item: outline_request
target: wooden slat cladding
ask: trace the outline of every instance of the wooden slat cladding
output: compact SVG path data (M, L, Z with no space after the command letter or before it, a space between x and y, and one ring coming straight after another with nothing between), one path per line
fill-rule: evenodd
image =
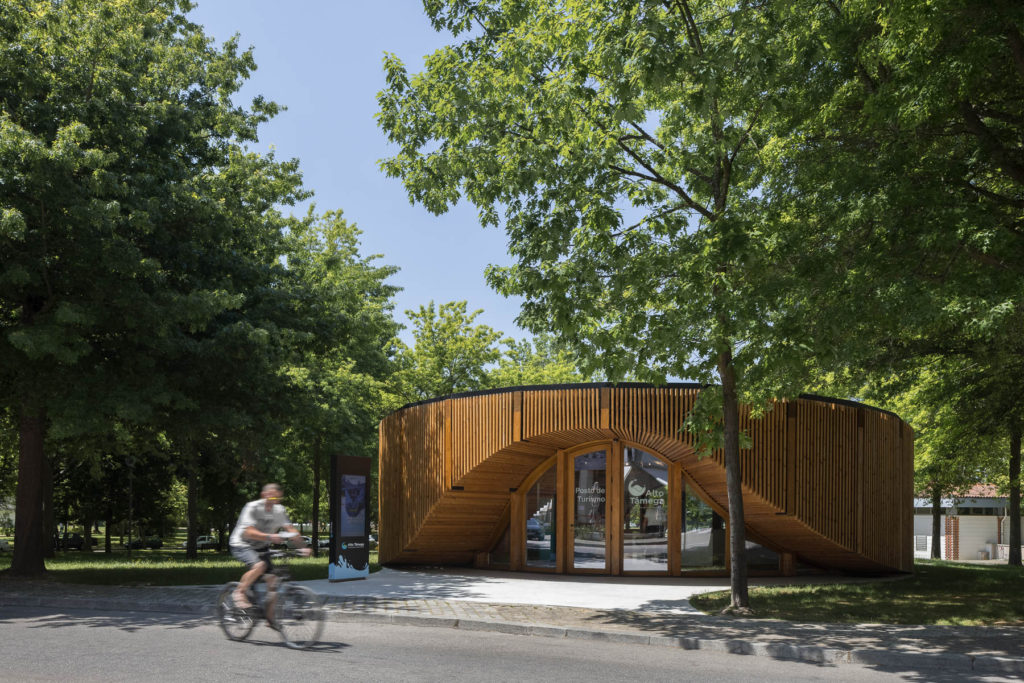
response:
M908 490L903 481L904 476L912 479L912 469L908 471L905 445L901 439L901 432L906 428L901 421L890 415L876 414L865 420L864 456L865 460L863 537L863 554L883 564L894 566L903 566L908 564L904 546L908 546L910 541L907 531L908 520L904 510L896 504L906 496ZM903 543L893 543L893 535L900 536ZM900 462L904 463L903 467L893 466ZM908 465L912 467L912 455Z
M784 405L774 406L757 419L751 418L751 409L747 406L741 406L740 421L740 428L749 435L752 441L751 448L740 449L741 479L745 486L778 511L784 511L786 506L786 410Z
M382 423L380 476L382 489L389 496L388 500L382 500L380 521L382 529L388 524L387 536L380 539L381 548L407 547L414 539L423 523L445 489L444 405L441 401L411 407L390 416ZM389 500L395 502L396 513L387 510ZM386 463L384 456L386 447L387 453Z
M679 431L700 390L695 384L664 387L574 385L563 387L529 387L453 397L403 408L381 422L380 471L381 562L463 561L487 550L507 522L510 496L540 464L560 450L613 439L649 450L679 464L687 480L721 510L728 506L721 451L698 459L689 434ZM781 402L753 420L749 407L741 408L741 427L750 435L753 446L740 452L748 530L766 544L818 565L869 571L911 569L913 446L911 430L893 414L852 403L811 397Z
M610 428L618 437L640 442L669 457L671 452L680 452L691 449L689 435L680 431L687 415L692 409L699 390L695 388L679 388L627 387L611 391Z
M846 549L856 550L857 471L857 408L806 400L797 402L796 477L796 516L814 530Z
M547 442L562 443L558 437L559 433L568 431L579 432L583 435L590 433L596 439L604 438L605 434L600 431L600 387L579 389L535 390L523 391L522 422L522 438L529 441L544 435ZM581 442L577 440L572 440L561 447L570 447Z
M452 481L456 483L495 453L510 445L513 437L512 428L513 413L512 408L513 393L497 393L482 396L448 399L452 412Z

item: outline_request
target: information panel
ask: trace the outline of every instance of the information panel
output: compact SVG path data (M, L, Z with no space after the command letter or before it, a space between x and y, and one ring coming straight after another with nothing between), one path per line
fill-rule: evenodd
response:
M341 581L366 578L369 573L369 515L367 509L369 494L371 460L367 458L337 455L332 461L330 512L332 524L330 551L329 581Z

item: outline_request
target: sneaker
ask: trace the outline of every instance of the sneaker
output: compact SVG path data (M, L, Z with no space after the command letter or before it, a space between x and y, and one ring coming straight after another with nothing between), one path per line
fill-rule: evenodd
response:
M232 600L236 609L245 611L252 608L252 604L244 593L239 591L234 591L232 595Z

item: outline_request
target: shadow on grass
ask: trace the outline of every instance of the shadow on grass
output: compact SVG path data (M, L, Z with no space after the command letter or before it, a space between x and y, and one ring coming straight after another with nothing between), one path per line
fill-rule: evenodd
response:
M1002 565L979 565L939 562L917 562L914 574L898 581L882 581L861 583L756 588L751 590L751 604L757 612L756 617L810 622L1018 626L1024 625L1024 596L1019 587L1024 576L1021 568ZM708 614L716 614L729 603L728 592L718 592L693 597L690 604Z
M94 552L60 552L45 561L47 571L44 579L64 583L94 585L162 586L219 585L239 578L244 569L242 564L225 552L202 553L194 560L186 559L183 551L169 550L135 550L130 558L124 550L112 553ZM290 559L287 564L293 580L300 581L328 578L328 558L323 555L318 558ZM0 557L0 573L10 567L12 557L8 554ZM380 569L375 563L371 563L371 572Z

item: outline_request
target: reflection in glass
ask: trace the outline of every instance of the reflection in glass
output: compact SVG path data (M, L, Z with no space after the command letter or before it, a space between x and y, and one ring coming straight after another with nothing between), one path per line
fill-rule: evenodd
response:
M776 571L779 569L779 557L776 552L755 542L746 541L746 554L748 570L753 570Z
M607 570L606 535L605 519L606 515L606 465L607 455L605 449L574 456L574 469L573 568Z
M720 570L725 568L725 550L726 544L724 519L702 500L688 484L684 487L682 504L681 565L684 570Z
M556 567L557 489L557 470L552 465L540 478L529 491L526 497L526 563L528 567L551 568Z
M625 448L623 466L623 493L624 497L623 516L623 570L628 571L651 571L668 572L667 502L668 498L668 464L651 454L634 448Z

